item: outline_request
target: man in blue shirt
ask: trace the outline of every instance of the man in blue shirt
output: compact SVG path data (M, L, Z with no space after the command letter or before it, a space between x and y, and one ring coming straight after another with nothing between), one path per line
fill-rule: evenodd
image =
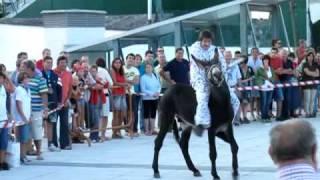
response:
M182 48L177 48L175 52L175 58L171 61L160 71L160 75L167 81L172 84L180 83L189 85L190 83L189 75L190 67L189 63L187 60L183 59L184 51ZM167 76L165 72L169 72L170 76L170 77Z
M145 67L146 63L150 63L154 65L154 54L151 50L147 50L145 53L145 59L138 68L139 72L140 72L140 76L141 76L145 74Z
M59 104L61 104L62 96L62 88L61 81L57 74L52 70L53 62L53 61L52 57L48 56L47 56L43 58L43 68L42 75L44 79L45 79L48 87L48 106L49 110L52 110L58 107ZM46 121L47 130L48 146L49 151L59 151L57 148L58 146L56 129L56 125L58 116L57 112L51 114L45 119Z

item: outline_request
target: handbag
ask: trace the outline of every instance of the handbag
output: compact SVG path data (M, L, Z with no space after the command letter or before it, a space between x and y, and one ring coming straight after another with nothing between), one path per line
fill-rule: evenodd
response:
M20 166L20 143L19 143L12 139L10 139L8 143L7 151L6 156L6 161L9 165L11 168L15 168Z

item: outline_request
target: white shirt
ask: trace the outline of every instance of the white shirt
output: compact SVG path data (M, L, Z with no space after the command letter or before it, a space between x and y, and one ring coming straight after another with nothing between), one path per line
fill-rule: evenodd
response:
M5 120L8 120L7 113L6 103L7 97L6 91L4 86L2 86L4 85L0 86L0 128L2 128L5 124Z
M320 178L319 173L317 173L315 169L310 165L305 163L299 163L295 164L292 164L281 167L279 169L277 173L277 179L280 180L319 180Z
M274 87L273 83L268 80L265 80L263 86L262 84L262 89L260 90L265 91L270 91L274 89ZM270 66L268 70L266 73L268 78L271 78L272 76L272 72Z
M20 101L22 104L22 110L27 120L29 120L31 116L31 95L30 90L28 90L21 86L18 86L15 90L13 98L14 102L13 103L13 112L14 118L17 124L17 126L25 124L20 113L19 113L17 109L17 105L16 101Z
M126 79L130 81L134 80L135 77L139 77L140 75L139 70L135 67L131 66L133 67L127 68L127 66L124 66L124 71ZM132 85L130 91L131 93L135 93L134 86L135 85Z
M227 84L230 86L228 87L232 87L236 85L237 85L239 79L241 79L241 73L238 65L234 65L229 68L228 67L226 74L225 72L225 77L227 81Z
M109 73L106 69L99 67L98 66L97 77L101 78L103 84L105 84L105 82L109 82L109 83L110 88L113 84L112 78L111 77ZM108 90L106 89L104 89L104 93L107 94L108 92Z
M259 58L258 57L255 61L253 58L253 56L249 56L248 59L247 65L250 67L256 72L257 70L258 69L263 66L262 60Z

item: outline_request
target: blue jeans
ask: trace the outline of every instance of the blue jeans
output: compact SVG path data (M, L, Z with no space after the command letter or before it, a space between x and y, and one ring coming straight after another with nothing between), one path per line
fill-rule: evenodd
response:
M317 91L315 100L314 105L314 113L317 113L318 111L318 100L320 96L320 86L318 83L317 87Z
M68 121L69 115L69 109L68 107L64 107L59 111L60 125L60 136L59 140L60 142L60 146L63 150L66 146L70 146L71 145L69 135L69 125Z
M90 110L90 129L92 130L97 129L99 128L99 124L101 116L101 107L102 109L101 105L97 104L98 105L93 104L89 104ZM91 133L90 134L90 139L94 140L98 140L99 138L99 132L93 132Z
M300 98L299 87L285 87L284 89L283 87L283 92L284 98L282 111L281 116L286 118L290 118L290 115L293 115L295 110L299 107L300 102Z
M273 92L272 90L270 91L260 91L261 108L261 118L264 119L268 119L269 117L268 113L269 111L270 103L271 105Z
M0 151L6 151L8 146L9 134L8 135L9 131L8 128L0 128Z

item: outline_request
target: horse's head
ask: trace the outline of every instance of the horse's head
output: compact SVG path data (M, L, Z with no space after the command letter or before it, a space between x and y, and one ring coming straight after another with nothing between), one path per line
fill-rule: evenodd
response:
M222 70L221 65L218 61L217 63L212 64L208 70L207 73L207 77L209 81L213 86L220 87L225 79L224 80L224 76Z

